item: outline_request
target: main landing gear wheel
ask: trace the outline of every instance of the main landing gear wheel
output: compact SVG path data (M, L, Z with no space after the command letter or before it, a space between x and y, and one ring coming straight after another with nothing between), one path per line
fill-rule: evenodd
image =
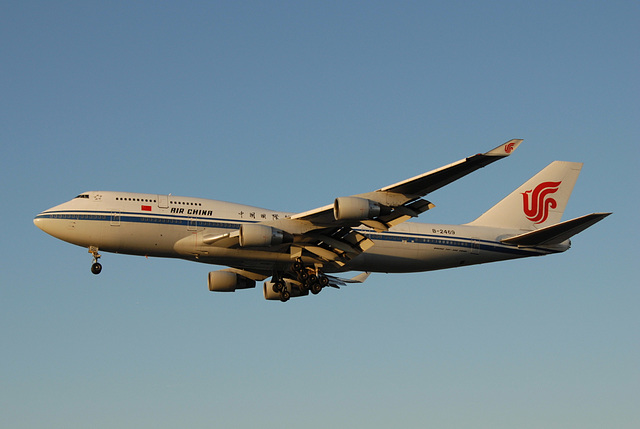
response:
M318 284L317 282L311 285L310 289L313 294L316 295L321 292L322 288L322 287L319 282Z
M309 288L307 284L305 283L301 283L299 286L299 288L301 295L306 295L308 292Z
M96 275L101 273L102 269L102 265L98 262L98 260L101 256L98 252L98 248L93 246L90 246L88 252L89 254L90 252L93 256L93 263L91 267L91 272Z
M279 280L275 281L272 287L272 289L274 293L278 293L284 289L285 288L285 284L282 280Z
M319 277L319 282L321 286L321 287L325 288L324 287L328 286L330 282L329 278L324 275L323 275Z
M303 263L301 258L297 258L292 264L291 268L294 273L298 276L302 273L306 273L306 271Z
M293 262L291 267L295 276L300 283L299 289L301 294L305 295L310 291L315 295L321 292L324 287L328 286L330 282L329 278L316 268L315 270L305 267L300 258Z

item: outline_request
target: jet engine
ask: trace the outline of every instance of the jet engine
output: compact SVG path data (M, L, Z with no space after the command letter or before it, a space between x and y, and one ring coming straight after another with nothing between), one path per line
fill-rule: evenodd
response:
M239 245L242 247L265 247L276 246L285 243L289 243L293 241L293 237L289 234L283 231L266 225L258 224L244 224L240 226L239 237Z
M210 291L225 292L233 292L237 289L244 289L253 288L257 285L255 281L230 271L221 270L219 271L209 272L208 279L208 286Z
M364 220L373 219L381 215L387 214L391 212L390 208L370 200L357 197L340 197L335 199L334 204L334 216L336 220Z

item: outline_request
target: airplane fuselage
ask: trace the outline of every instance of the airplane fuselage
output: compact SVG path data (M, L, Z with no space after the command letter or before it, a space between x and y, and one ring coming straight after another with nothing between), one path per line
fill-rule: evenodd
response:
M334 198L333 203L298 213L291 213L213 200L169 195L98 191L86 192L67 202L40 213L34 220L36 226L55 237L86 248L93 257L91 272L98 275L102 269L99 251L183 259L229 267L208 273L208 289L213 292L232 292L256 287L256 282L265 280L262 288L265 299L287 302L290 298L320 293L326 287L338 288L351 283L361 283L373 272L421 272L561 252L570 248L570 238L603 219L612 213L593 213L565 221L560 220L582 167L578 162L554 161L473 221L462 225L428 224L407 221L435 207L425 196L475 171L510 155L522 143L522 139L513 139L492 149L370 192ZM330 273L357 271L364 272L350 279L340 278Z
M282 220L291 217L292 213L270 210L251 206L206 199L167 195L93 191L86 192L67 202L40 213L33 221L37 226L52 236L82 247L95 247L102 251L136 255L177 258L268 273L283 269L291 264L291 255L277 248L263 247L248 248L211 246L205 239L237 231L244 224ZM569 240L556 246L523 248L504 244L499 241L523 231L486 227L406 222L384 231L378 231L362 226L355 229L375 244L340 268L329 269L325 271L414 272L435 270L565 251L570 247Z

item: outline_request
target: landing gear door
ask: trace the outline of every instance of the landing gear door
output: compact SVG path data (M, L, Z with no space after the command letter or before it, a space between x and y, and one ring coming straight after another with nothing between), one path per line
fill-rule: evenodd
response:
M158 207L161 208L168 208L169 206L168 196L166 195L158 195Z

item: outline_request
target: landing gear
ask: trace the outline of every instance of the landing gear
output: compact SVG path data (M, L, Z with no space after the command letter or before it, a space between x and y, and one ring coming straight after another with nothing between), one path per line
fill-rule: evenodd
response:
M285 283L283 280L279 279L275 281L272 287L273 292L278 293L284 290L285 290Z
M91 272L96 275L100 273L102 269L102 265L98 262L98 260L101 256L98 252L98 248L94 246L90 246L88 252L89 254L90 252L93 256L93 263L91 267Z
M321 292L323 288L329 285L329 278L320 272L317 267L314 269L310 267L305 267L301 259L297 259L292 265L292 269L297 278L300 283L300 290L302 294L307 294L309 290L315 295Z
M321 292L322 288L322 287L319 283L315 283L311 285L311 292L315 295L316 295Z
M91 268L91 272L96 275L100 273L102 269L102 265L100 263L96 262L92 264Z
M284 270L273 270L271 281L265 281L264 286L264 295L267 300L279 300L286 303L290 298L309 295L310 293L317 294L321 292L324 287L332 285L330 279L321 270L323 264L317 263L312 266L304 264L300 258L289 262L290 265Z
M277 294L278 292L280 295L280 299L283 303L289 300L291 295L288 289L285 281L281 278L277 277L274 274L274 278L272 286L272 291Z
M291 268L294 273L294 274L298 274L306 270L303 268L305 268L301 258L299 258L295 260L292 265Z
M328 277L321 275L319 279L320 286L323 288L329 285L330 282Z

